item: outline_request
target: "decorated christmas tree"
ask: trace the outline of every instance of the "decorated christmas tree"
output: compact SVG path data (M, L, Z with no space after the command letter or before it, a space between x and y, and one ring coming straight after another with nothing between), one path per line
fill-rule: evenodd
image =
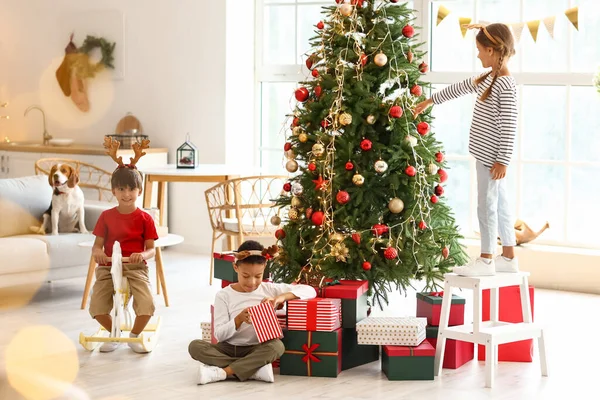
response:
M414 119L410 109L425 98L423 93L427 85L420 81L428 66L423 62L412 10L394 0L350 1L337 0L335 5L324 7L322 21L318 22L305 63L313 75L295 90L297 105L290 119L290 132L285 145L286 169L295 175L284 186L285 193L277 201L277 205L288 212L276 234L282 251L270 266L275 279L290 282L297 281L314 285L324 284L323 278L340 279L368 279L374 300L381 305L387 302L387 293L393 289L406 290L414 279L425 280L427 288L434 289L451 266L465 264L466 254L458 241L461 237L450 209L445 203L443 183L448 179L442 146L430 129L432 117L429 110ZM273 224L281 221L275 216Z

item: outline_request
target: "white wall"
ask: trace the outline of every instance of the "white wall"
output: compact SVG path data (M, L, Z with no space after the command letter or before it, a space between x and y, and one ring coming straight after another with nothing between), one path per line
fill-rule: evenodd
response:
M249 104L255 95L246 93L253 90L253 50L226 53L226 48L240 38L239 46L253 46L253 1L238 1L238 7L228 6L225 1L183 0L0 0L0 101L10 100L10 107L2 112L10 114L10 121L0 120L0 140L7 136L14 140L38 140L41 136L41 116L33 113L24 118L23 111L31 104L41 104L47 115L49 132L55 137L72 138L82 143L101 143L104 134L113 132L119 119L130 111L139 118L154 147L169 147L171 163L175 158L175 149L184 141L187 131L198 148L201 163L244 162L239 153L253 145L253 111ZM107 10L123 17L123 38L115 38L125 57L116 61L125 74L122 79L113 79L110 73L104 73L89 81L90 113L80 113L70 100L62 95L53 73L62 60L70 31L77 27L75 43L80 46L87 34L105 36L105 32L88 31L93 25L114 32L114 18L106 20ZM170 231L185 236L187 250L209 252L211 232L203 192L210 184L170 184ZM226 76L235 77L234 70L240 60L244 73L230 85L226 85ZM226 135L226 120L234 121ZM242 131L245 124L247 120L247 132ZM234 20L235 24L228 23L228 18ZM226 35L226 28L234 32ZM238 26L243 30L237 35Z

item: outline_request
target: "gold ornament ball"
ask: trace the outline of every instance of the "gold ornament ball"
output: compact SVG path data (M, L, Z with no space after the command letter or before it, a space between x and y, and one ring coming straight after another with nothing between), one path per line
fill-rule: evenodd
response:
M301 199L298 197L292 197L291 203L292 207L300 207L302 203Z
M404 204L402 200L398 198L395 198L391 199L388 205L389 210L393 213L401 213L404 208Z
M352 122L352 115L348 113L343 113L339 115L338 120L341 125L346 126L351 124Z
M439 169L434 163L430 163L428 166L428 173L431 175L436 175Z
M375 116L371 115L369 115L366 119L367 123L371 125L375 123L376 121L376 120Z
M408 144L412 147L415 147L417 144L418 143L417 138L411 135L407 135L405 139Z
M312 147L312 152L316 157L323 155L323 154L325 150L324 145L320 143L315 143Z
M285 157L289 159L294 159L295 157L295 152L294 154L293 150L289 150L284 152Z
M382 67L386 64L388 60L387 56L383 53L379 53L374 57L374 61L376 65Z
M341 14L347 17L351 15L353 11L353 9L352 5L345 3L347 4L342 4L339 8Z
M352 179L352 181L355 185L360 186L361 186L364 184L364 180L365 180L363 176L359 174L355 174Z
M383 173L388 169L388 165L385 161L381 160L377 160L374 165L374 169L379 173Z
M300 135L299 133L298 139L300 142L305 143L308 139L308 135L305 133L301 133Z
M298 169L298 163L294 160L290 160L286 162L286 167L285 167L288 172L293 173L297 171Z
M281 218L279 216L275 215L271 217L270 221L272 225L277 226L281 224Z
M298 219L300 214L299 213L298 209L295 208L291 208L288 213L288 216L290 220L294 220L294 221Z
M294 127L292 131L294 136L297 136L301 134L303 130L302 129L301 127L297 126L295 127Z
M330 236L330 240L332 243L336 243L340 242L344 240L344 236L340 233L336 233Z

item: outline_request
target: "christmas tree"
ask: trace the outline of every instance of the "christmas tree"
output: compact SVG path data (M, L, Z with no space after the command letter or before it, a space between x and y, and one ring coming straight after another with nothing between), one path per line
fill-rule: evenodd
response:
M275 232L281 248L279 256L271 261L270 267L275 279L289 282L298 281L315 285L322 284L324 279L369 279L371 295L380 306L388 302L387 293L393 289L406 290L414 279L425 280L427 289L435 289L450 267L464 264L467 257L458 241L461 237L450 209L445 203L443 184L448 178L442 147L430 130L431 116L429 110L414 119L410 109L425 99L423 92L427 85L419 80L429 67L423 62L412 10L396 1L335 0L337 4L323 8L324 20L317 23L306 62L313 78L301 83L295 94L297 105L290 119L290 131L285 145L286 169L295 174L284 186L284 193L275 203L287 212L285 224Z

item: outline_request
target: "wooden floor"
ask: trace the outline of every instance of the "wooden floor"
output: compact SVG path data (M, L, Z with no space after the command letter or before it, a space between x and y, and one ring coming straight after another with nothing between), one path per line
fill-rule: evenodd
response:
M200 337L200 322L208 318L209 307L219 286L218 280L212 288L208 284L208 258L166 251L164 255L171 306L166 308L161 296L156 298L157 314L162 316L164 322L160 342L152 354L137 355L125 346L110 354L89 353L76 343L80 332L92 333L97 327L86 311L79 310L84 278L45 284L30 303L17 309L0 311L0 400L12 400L25 398L12 388L5 373L7 346L22 328L37 325L50 325L58 329L76 345L73 355L80 368L75 381L59 399L123 400L128 399L262 399L366 399L370 398L447 400L504 399L540 399L573 398L574 390L597 399L598 383L597 363L600 358L600 346L593 343L599 331L600 296L541 290L535 290L535 318L546 326L546 337L550 377L541 378L537 356L533 363L499 363L495 388L484 389L484 365L474 360L457 370L445 370L442 376L433 381L407 382L389 382L380 370L380 363L376 362L344 372L337 379L284 376L276 375L276 382L272 384L251 381L242 383L233 380L197 387L195 380L197 365L187 354L188 341ZM406 296L397 294L392 296L390 306L383 311L375 309L372 315L414 315L416 301L412 292ZM469 293L465 293L469 305Z

